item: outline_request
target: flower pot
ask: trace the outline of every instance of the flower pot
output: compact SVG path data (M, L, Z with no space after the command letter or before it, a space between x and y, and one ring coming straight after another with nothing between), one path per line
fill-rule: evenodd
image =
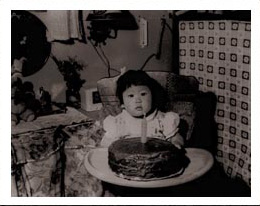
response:
M81 99L79 91L75 91L71 90L67 89L69 90L66 90L66 102L67 106L70 106L76 108L80 108L81 106Z

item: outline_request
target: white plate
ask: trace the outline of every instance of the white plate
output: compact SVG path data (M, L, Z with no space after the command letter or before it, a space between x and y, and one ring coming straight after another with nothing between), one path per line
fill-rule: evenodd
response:
M189 166L185 169L184 173L176 177L171 177L163 179L147 181L137 180L138 181L132 180L128 180L120 177L115 174L110 168L108 164L108 150L105 148L97 148L99 149L94 149L89 152L86 157L84 163L86 168L89 172L91 174L97 178L103 181L114 184L122 186L134 187L143 188L152 188L173 186L185 183L194 180L206 173L212 166L214 161L213 156L207 151L202 149L194 148L186 148L187 153L185 154L189 157L190 161Z

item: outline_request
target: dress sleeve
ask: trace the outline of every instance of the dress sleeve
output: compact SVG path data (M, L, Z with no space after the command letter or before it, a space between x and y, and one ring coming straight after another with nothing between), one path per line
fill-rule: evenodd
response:
M112 142L116 140L118 135L117 134L116 118L113 116L109 116L105 118L103 124L103 128L105 131L104 137L102 139L100 145L104 147L108 147Z
M164 117L162 121L163 125L163 132L167 139L168 138L174 136L178 131L179 121L180 123L180 118L178 114L173 112L167 112Z

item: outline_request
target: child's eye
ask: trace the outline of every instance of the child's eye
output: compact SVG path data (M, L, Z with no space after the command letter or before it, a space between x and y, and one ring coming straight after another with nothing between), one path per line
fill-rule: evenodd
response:
M145 96L147 93L146 92L142 92L141 95L141 96Z
M131 98L135 96L133 94L129 94L129 95L127 96Z

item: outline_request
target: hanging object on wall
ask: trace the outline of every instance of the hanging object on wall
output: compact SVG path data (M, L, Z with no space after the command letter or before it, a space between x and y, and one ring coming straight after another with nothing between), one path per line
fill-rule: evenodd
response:
M170 30L171 31L172 31L168 24L167 23L165 18L161 18L161 27L160 36L158 44L157 52L156 53L152 53L146 60L140 69L141 70L143 70L148 62L154 57L158 60L161 58L162 47L162 43L165 30L165 26L167 25L167 26ZM140 24L144 24L143 23L147 26L147 22L144 21L146 20L141 20L144 22Z
M118 11L111 11L104 10L100 11L94 11L88 15L87 19L85 20L90 21L90 26L88 27L90 36L88 38L89 40L93 40L95 42L95 46L96 46L101 43L104 45L106 45L105 41L109 38L113 39L117 38L117 34L118 30L134 30L138 29L138 26L134 17L130 12L126 10Z
M41 20L34 15L27 11L13 10L11 13L11 58L12 64L15 59L19 60L19 59L23 58L24 59L22 71L21 70L22 76L29 76L39 71L44 65L47 61L49 57L51 49L51 44L47 41L46 36L46 27Z
M141 17L140 20L140 44L141 48L143 48L147 46L148 44L148 24L147 20Z
M76 40L86 43L85 37L85 33L83 23L82 11L80 10L48 10L46 14L46 25L48 29L47 33L47 37L48 41L52 42L53 41L58 41L66 43L73 43L75 39Z

